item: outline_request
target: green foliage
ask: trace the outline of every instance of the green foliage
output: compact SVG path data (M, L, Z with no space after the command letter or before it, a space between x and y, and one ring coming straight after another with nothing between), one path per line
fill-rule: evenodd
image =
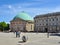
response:
M9 30L9 24L6 24L6 22L0 22L0 30L2 31Z
M10 28L9 29L9 24L7 24L7 27L6 25L5 30L9 30Z
M7 26L7 25L5 22L1 22L1 25L3 28Z

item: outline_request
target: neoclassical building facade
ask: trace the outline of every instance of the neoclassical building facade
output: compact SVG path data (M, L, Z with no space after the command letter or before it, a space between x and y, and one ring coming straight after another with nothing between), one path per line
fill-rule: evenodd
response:
M20 13L13 18L14 19L10 21L10 30L14 31L18 30L23 31L34 31L34 22L32 18L26 13L24 12L22 12Z
M34 17L34 31L36 31L39 32L37 31L42 32L59 32L60 30L60 12L56 12L54 13L50 13L46 14L38 15Z

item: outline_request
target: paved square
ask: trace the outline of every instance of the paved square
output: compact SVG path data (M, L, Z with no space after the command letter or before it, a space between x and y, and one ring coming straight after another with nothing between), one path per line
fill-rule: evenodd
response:
M60 45L60 37L58 36L49 36L51 37L47 38L47 33L21 33L21 37L20 38L16 38L14 33L4 33L0 32L0 45ZM22 37L24 34L27 38L28 36L28 38L27 42L22 42Z

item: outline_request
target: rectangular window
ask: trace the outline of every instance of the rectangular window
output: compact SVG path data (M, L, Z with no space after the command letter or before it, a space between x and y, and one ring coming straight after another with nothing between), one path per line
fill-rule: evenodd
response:
M51 19L48 20L51 21Z
M36 23L36 20L35 21Z
M46 22L48 21L47 19Z
M31 26L31 31L32 29L32 24Z
M58 21L58 18L55 19Z
M53 19L52 19L53 21L55 20Z
M41 24L40 23L40 25L41 25Z
M54 23L53 24L54 26Z
M42 21L44 21L43 19Z
M46 26L48 25L47 23Z
M43 23L43 25L44 25L44 24Z

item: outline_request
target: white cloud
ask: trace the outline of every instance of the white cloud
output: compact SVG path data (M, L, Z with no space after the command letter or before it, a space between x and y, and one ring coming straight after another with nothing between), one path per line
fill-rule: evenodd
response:
M30 4L25 3L27 4L23 4L23 8L22 5L19 4L18 6L18 4L14 5L4 5L0 7L0 14L1 12L6 14L8 14L6 13L13 15L14 14L15 15L20 12L23 11L25 11L31 14L31 17L33 14L33 17L36 15L48 13L52 12L56 12L60 11L60 6L58 6L51 8L47 7L46 9L46 7L42 8L37 7L39 8L34 7L30 7L30 8L25 7L25 5L28 6L32 4L28 3ZM5 9L10 8L7 10ZM4 8L4 9L3 10L3 8Z
M8 5L8 8L11 9L13 7L10 5Z
M55 7L56 8L52 11L56 12L60 12L60 6L59 6Z
M22 6L18 6L19 10L21 7Z

